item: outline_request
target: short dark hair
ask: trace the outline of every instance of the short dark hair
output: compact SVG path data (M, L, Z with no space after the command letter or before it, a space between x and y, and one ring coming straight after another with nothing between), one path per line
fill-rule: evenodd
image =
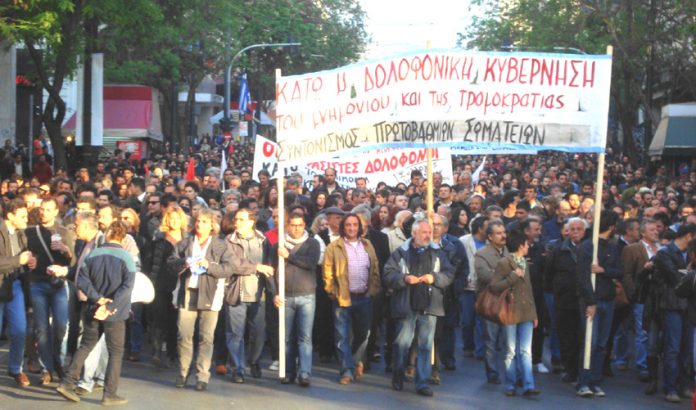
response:
M345 231L345 224L349 217L350 218L356 218L358 221L358 237L362 237L363 236L363 232L362 223L358 215L354 213L349 213L345 215L341 221L339 228L339 234L342 238L346 236Z
M110 203L113 202L114 198L114 196L113 192L109 189L102 189L102 190L98 192L97 197L102 196L102 195L107 196L108 199Z
M472 234L476 234L479 230L483 229L484 226L487 220L484 216L478 216L471 221L471 232Z
M681 238L689 234L696 234L696 225L692 224L682 224L679 228L676 233L675 238Z
M137 177L133 177L135 178L132 178L129 184L130 185L137 186L141 191L145 191L145 182L143 178Z
M189 187L193 189L196 193L200 192L200 188L198 184L197 183L192 181L189 181L185 183L185 187ZM144 191L144 186L143 189Z
M23 199L19 198L16 198L11 200L4 210L4 217L7 218L7 215L11 213L12 214L16 214L17 209L27 208L27 206Z
M609 210L603 210L601 213L599 225L600 232L604 232L608 231L611 227L616 226L619 218L617 214Z
M517 204L516 209L519 210L526 210L524 211L529 212L531 211L531 207L530 203L526 200L522 200Z
M527 241L527 239L523 232L518 230L514 230L507 235L506 244L508 251L512 253L518 251Z

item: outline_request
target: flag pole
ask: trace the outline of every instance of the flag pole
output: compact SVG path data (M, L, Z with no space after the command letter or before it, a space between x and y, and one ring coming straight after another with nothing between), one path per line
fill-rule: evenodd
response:
M284 204L284 167L279 155L277 160L278 168L276 176L278 198L277 202L278 212L278 249L284 246L285 211ZM279 367L278 374L280 379L284 378L286 374L286 352L285 335L286 331L285 327L285 304L278 309L278 327ZM285 260L278 255L278 296L284 303L285 297ZM277 68L275 72L276 78L276 83L281 77L281 70Z
M605 161L605 152L598 153L598 166L596 183L595 188L595 201L593 213L592 240L593 247L592 260L592 264L598 264L598 243L602 205L603 185ZM591 347L594 317L588 317L586 321L585 338L585 344L583 362L583 369L590 370L591 366ZM593 293L596 286L596 274L591 272L591 282ZM613 56L613 46L607 46L607 55ZM580 313L585 315L585 312Z

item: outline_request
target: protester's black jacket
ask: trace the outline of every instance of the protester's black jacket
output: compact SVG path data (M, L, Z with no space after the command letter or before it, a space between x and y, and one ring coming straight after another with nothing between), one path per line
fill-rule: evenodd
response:
M552 249L547 257L544 270L545 282L550 283L552 291L555 297L555 304L558 309L579 309L578 294L577 286L578 282L578 271L579 267L578 263L577 246L574 250L568 237L556 248Z
M623 277L620 265L620 257L616 243L599 237L597 255L598 263L604 270L604 272L596 275L594 292L592 288L591 277L591 271L593 247L592 241L588 239L584 241L580 244L578 253L579 265L578 285L579 297L584 305L595 305L597 301L613 301L616 295L613 280L619 280Z
M654 259L655 268L651 285L656 287L656 294L657 300L654 306L662 310L672 310L681 311L685 310L687 305L686 300L678 296L675 292L675 288L681 281L684 275L680 270L686 269L686 264L681 251L673 241L668 245L660 249Z

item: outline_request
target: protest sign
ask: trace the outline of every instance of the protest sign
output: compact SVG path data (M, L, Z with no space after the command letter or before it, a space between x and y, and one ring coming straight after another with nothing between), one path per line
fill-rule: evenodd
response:
M387 148L367 152L359 156L343 156L307 162L285 168L285 176L297 172L302 176L306 186L310 183L314 175L323 175L326 168L331 167L337 170L336 180L339 185L348 187L355 186L355 180L360 177L366 178L368 188L375 189L379 182L384 182L389 186L394 186L401 182L409 185L411 171L417 169L426 174L426 149L393 149ZM261 136L256 136L253 172L253 179L258 180L258 172L263 169L267 170L271 175L271 179L278 175L277 153L277 144ZM433 172L441 172L444 183L453 184L451 155L450 149L446 148L433 149Z
M510 150L558 150L578 152L600 152L605 148L612 56L526 53L477 52L458 50L425 50L385 59L360 63L328 71L276 78L276 121L281 160L288 164L297 164L312 159L389 147L408 148L457 146L472 150L487 147Z

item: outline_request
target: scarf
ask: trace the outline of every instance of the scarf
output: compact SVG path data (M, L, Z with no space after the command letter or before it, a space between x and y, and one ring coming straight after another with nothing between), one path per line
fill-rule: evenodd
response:
M288 250L292 250L293 249L297 246L301 246L309 237L308 232L304 230L302 237L298 238L299 239L294 239L287 233L285 233L285 243L284 241L285 246Z
M522 270L525 270L526 268L526 261L524 257L517 256L516 254L511 254L513 259Z

